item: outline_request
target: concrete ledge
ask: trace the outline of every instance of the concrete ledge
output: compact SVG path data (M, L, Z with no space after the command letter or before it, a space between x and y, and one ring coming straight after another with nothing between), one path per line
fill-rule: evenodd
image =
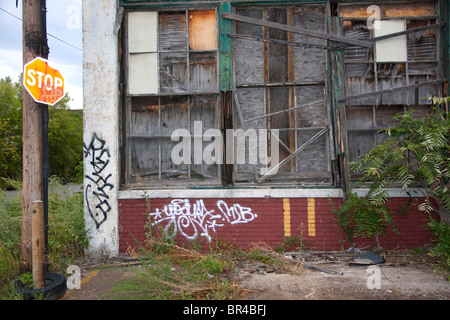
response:
M343 198L343 193L341 189L333 188L305 188L301 189L289 188L231 188L209 189L163 189L155 190L151 189L145 190L122 190L118 191L118 199L125 199L162 198L263 198L267 197L272 198ZM423 193L418 189L400 190L402 189L390 189L389 193L391 197L408 197L407 191L414 197L422 197ZM367 194L368 189L354 189L353 192L361 196Z

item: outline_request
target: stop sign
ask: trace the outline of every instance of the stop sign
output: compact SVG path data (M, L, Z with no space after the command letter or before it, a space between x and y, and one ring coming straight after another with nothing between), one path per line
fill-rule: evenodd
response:
M36 102L53 105L59 101L64 95L64 79L58 70L50 67L49 65L49 61L40 57L38 57L24 65L23 80L23 85L31 95Z

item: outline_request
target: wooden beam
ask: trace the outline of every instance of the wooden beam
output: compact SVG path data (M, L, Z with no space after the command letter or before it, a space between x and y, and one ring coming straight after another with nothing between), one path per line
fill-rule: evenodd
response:
M39 201L33 201L32 206L32 276L35 289L39 289L44 287L45 268L45 243L44 220L44 205L43 201L37 200Z
M399 32L389 34L381 36L368 39L369 42L374 42L383 40L395 37L409 34L413 33L420 32L436 28L440 28L445 26L447 24L443 23L439 23L441 24L435 24L427 26L415 28Z
M294 57L294 49L291 45L287 47L288 53L288 82L294 82L295 75L294 74L294 64L295 66ZM289 131L289 143L290 153L295 152L296 142L296 131ZM289 97L288 106L290 110L295 107L295 87L289 87ZM294 16L293 7L287 7L287 23L290 27L294 25ZM289 128L296 128L296 113L288 113ZM296 162L293 158L291 162L291 172L296 172ZM288 32L287 39L290 43L294 41L294 36L292 32Z
M291 82L263 83L243 84L235 86L238 88L260 88L279 87L289 87L306 86L310 86L321 85L321 86L325 85L325 81L310 81L306 82Z
M323 99L323 100L316 101L308 103L303 105L292 107L291 108L278 111L270 113L264 115L249 119L244 121L245 122L253 121L268 117L286 112L290 112L298 109L314 105L320 103L324 103L328 100L327 99Z
M345 94L344 81L343 82L344 75L343 50L332 50L328 52L330 65L329 71L330 83L331 99L333 111L333 116L335 135L337 139L336 146L337 159L339 164L340 179L340 183L344 196L345 200L351 190L351 185L349 169L348 148L347 131L346 114L345 103L339 100ZM341 20L337 17L332 16L329 21L329 29L335 34L340 34L342 30Z
M35 102L32 96L25 90L23 90L23 158L22 201L21 257L20 268L21 273L32 272L32 252L31 248L32 226L32 202L38 200L44 199L43 172L44 172L43 159L43 105ZM23 58L23 66L38 56L47 58L48 50L47 43L44 44L42 28L43 24L43 20L41 8L39 1L22 1L22 10Z
M307 43L302 42L290 41L273 39L269 39L261 37L250 35L239 34L233 33L228 33L228 37L234 38L242 40L256 41L273 43L282 44L290 46L300 47L307 48L315 48L319 49L330 50L334 49L334 47L323 45Z
M222 14L229 12L231 12L231 7L230 3L221 3L219 6L219 66L220 70L219 75L219 83L220 91L224 91L224 92L232 90L233 86L233 69L232 46L232 40L228 37L228 33L232 32L232 25L231 21L222 18Z
M361 95L350 96L338 99L338 102L345 102L357 99L369 97L376 96L384 94L388 94L393 92L412 89L421 87L422 86L441 84L447 82L447 79L439 79L441 80L436 80L424 82L412 85L404 86L396 88L393 88L382 90L377 91L369 93L359 94Z
M233 91L221 91L221 103L223 115L222 120L222 132L226 132L227 129L233 129L232 103L233 97ZM234 179L234 165L229 163L225 157L224 163L222 167L223 168L222 173L222 181L225 186L232 186ZM224 139L223 148L223 154L226 158L227 153L226 153L228 143L227 139Z
M368 48L372 48L372 43L365 41L354 39L344 37L332 34L316 31L309 29L305 29L293 26L289 26L284 24L273 22L263 20L229 13L224 13L223 18L241 22L253 24L284 31L296 33L304 35L321 39L344 43Z

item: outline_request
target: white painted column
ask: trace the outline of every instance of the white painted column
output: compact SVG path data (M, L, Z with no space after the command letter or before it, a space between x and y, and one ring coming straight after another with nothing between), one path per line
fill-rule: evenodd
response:
M90 239L89 253L100 254L117 255L119 249L118 226L118 203L119 169L118 156L119 148L118 141L119 133L118 121L119 89L118 39L114 32L114 26L117 9L117 0L82 0L83 63L84 141L84 216Z

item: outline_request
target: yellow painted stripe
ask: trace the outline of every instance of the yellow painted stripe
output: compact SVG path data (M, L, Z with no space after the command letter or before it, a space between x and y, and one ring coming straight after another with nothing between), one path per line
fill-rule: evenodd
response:
M288 237L289 236L291 236L291 223L290 206L290 202L289 198L284 198L283 200L283 204L284 224L284 235Z
M307 207L308 211L308 235L310 236L314 236L316 235L315 224L315 199L313 198L308 198L308 203Z

